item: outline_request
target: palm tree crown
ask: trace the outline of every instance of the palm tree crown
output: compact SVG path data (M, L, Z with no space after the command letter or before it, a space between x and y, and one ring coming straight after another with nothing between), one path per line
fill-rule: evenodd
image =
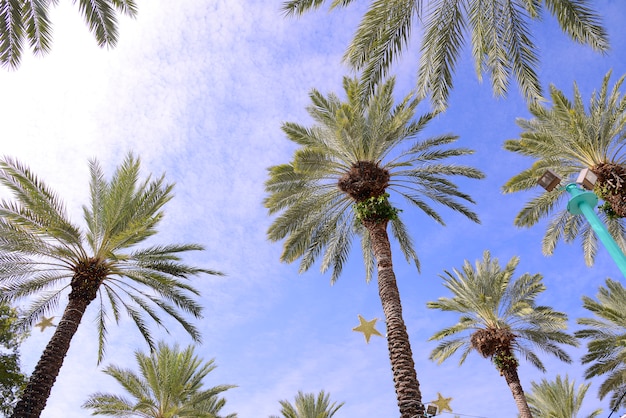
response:
M344 404L344 402L337 404L336 402L330 403L330 395L321 390L317 396L313 393L304 393L300 390L295 398L295 404L293 405L287 400L279 401L282 407L281 412L283 418L332 418L335 414ZM277 416L272 416L269 418L280 418Z
M623 149L626 142L626 96L620 94L619 90L624 80L624 75L609 89L610 71L604 78L599 92L594 92L586 110L578 87L574 84L574 101L568 100L564 94L554 86L550 87L552 106L536 105L529 106L533 119L518 119L517 123L523 130L519 139L506 140L504 148L508 150L535 159L531 167L511 178L504 186L504 191L508 193L531 189L537 186L537 181L548 168L566 180L587 167L598 176L594 192L605 201L599 214L605 222L610 233L622 249L626 251L625 226L623 218L626 214L626 167L626 154ZM548 255L552 254L558 241L572 242L580 236L587 265L592 265L597 251L597 237L582 215L574 215L563 209L552 217L543 239L543 252ZM567 198L567 193L561 187L533 198L526 204L516 217L515 222L517 226L530 227L551 214L555 207L565 207L563 200Z
M537 348L567 362L572 362L569 356L558 344L578 345L576 339L563 331L567 326L567 316L546 306L538 306L535 302L536 297L545 290L541 275L525 273L517 278L512 279L520 259L513 257L502 270L498 259L492 258L490 252L485 250L482 260L477 261L474 267L466 260L461 270L446 271L442 277L446 288L452 292L453 297L441 297L436 301L428 302L427 308L462 314L457 323L438 332L429 339L442 342L431 352L430 358L441 363L461 349L460 365L464 362L470 352L475 350L484 357L492 360L509 385L522 417L530 417L517 372L519 355L544 372L544 365L532 349Z
M607 394L611 394L611 401L610 405L612 409L626 406L626 378L626 316L626 289L618 282L607 278L605 287L600 286L597 296L597 301L584 295L583 300L583 306L594 314L595 318L580 318L577 322L587 328L575 332L577 338L588 339L587 348L588 352L582 359L583 364L591 364L585 372L585 378L589 379L595 377L604 376L604 380L599 389L599 395L602 400Z
M225 404L225 398L219 398L219 394L236 386L228 385L220 385L206 389L203 388L203 381L209 373L216 368L213 360L204 362L194 354L194 346L189 346L182 351L177 344L171 347L161 341L154 352L148 355L136 350L135 356L139 369L139 374L110 364L103 372L114 378L131 395L132 400L116 395L104 393L95 393L83 404L83 408L93 409L92 415L105 415L119 417L165 418L219 418L218 414ZM237 414L231 414L224 418L235 418Z
M478 222L478 216L459 201L473 202L470 196L460 191L446 176L462 176L477 179L484 178L478 169L461 165L440 163L447 158L472 154L472 150L461 148L441 148L458 140L457 136L443 135L419 141L414 139L435 115L429 112L413 122L418 101L408 96L394 108L392 94L395 82L393 78L387 81L365 105L361 102L357 79L343 78L348 101L343 103L334 93L325 97L315 89L309 94L313 104L307 109L317 124L311 129L294 123L285 123L282 128L290 140L300 145L291 163L271 167L266 189L270 194L265 203L271 214L281 213L269 229L268 235L271 240L276 241L286 238L280 260L290 263L301 257L300 272L306 271L326 247L321 266L322 273L332 266L331 282L337 279L347 258L352 238L356 233L362 236L367 279L371 278L373 263L369 236L360 221L367 212L375 215L375 200L380 199L387 203L387 194L401 196L441 225L446 225L431 203L440 204L463 214L473 221ZM389 220L394 234L407 260L413 260L419 268L419 260L400 216L391 216ZM411 140L415 141L399 154L392 154L400 144Z
M531 412L534 418L577 418L578 413L582 406L583 400L588 389L589 389L590 383L580 385L576 389L574 380L570 382L567 375L563 380L559 374L554 381L549 381L542 379L540 383L532 382L531 392L526 395ZM587 418L593 418L598 416L602 413L602 409L597 409L587 416Z
M393 78L379 86L374 95L365 98L360 94L359 80L345 78L346 103L333 94L325 96L314 90L310 95L313 104L307 109L317 124L310 128L286 122L282 127L289 139L300 145L291 163L271 167L266 187L269 194L265 202L271 214L279 214L268 230L268 238L273 241L284 240L281 260L289 263L301 257L300 271L306 271L320 256L322 272L332 267L331 282L338 278L348 257L353 237L359 234L366 268L366 280L370 280L376 259L379 292L387 327L387 340L401 418L409 418L423 414L423 407L406 328L402 316L402 308L391 257L391 248L387 230L388 223L407 260L413 260L419 269L419 262L408 233L396 209L389 202L390 192L404 198L439 223L445 223L431 203L444 205L478 222L477 215L460 202L473 202L470 197L460 191L447 177L451 175L482 179L483 173L471 167L441 163L443 159L470 154L471 150L460 148L443 149L445 145L456 142L457 136L444 135L420 141L414 139L434 114L428 114L413 122L418 101L408 96L397 105L393 104ZM396 147L409 140L414 140L405 151L397 151Z
M25 41L29 44L35 54L44 54L50 51L52 42L52 25L49 18L49 12L51 5L56 5L58 0L33 1L21 0L0 0L0 65L15 68L19 66ZM99 46L114 47L118 39L117 19L116 12L135 18L137 12L136 0L80 0L78 6L89 29L94 35Z
M113 317L117 323L125 312L150 346L155 347L147 321L148 317L163 326L158 310L162 310L179 322L195 340L199 340L200 334L186 316L200 317L201 307L192 297L200 293L188 283L187 278L201 273L218 274L214 272L181 263L180 254L203 248L195 244L173 244L136 248L141 243L156 233L156 228L163 217L162 207L171 199L173 185L165 183L164 177L139 181L140 161L130 154L118 168L110 181L106 181L97 160L91 162L90 205L83 208L86 225L85 231L71 223L59 198L25 166L11 159L0 160L0 182L12 192L16 201L0 201L0 289L4 298L14 302L28 297L31 304L24 310L23 324L28 327L57 307L63 295L69 290L68 301L54 334L35 369L23 396L14 411L14 417L38 417L44 407L71 341L89 304L99 296L97 322L99 339L98 362L103 358L107 333L107 318Z
M541 88L536 72L538 56L529 28L530 21L540 19L544 8L556 18L563 31L576 42L589 45L597 51L608 52L608 38L598 16L592 9L587 0L540 1L512 0L488 2L477 0L374 0L364 16L344 57L356 70L363 70L364 89L369 92L382 80L411 38L413 24L423 21L424 29L418 73L418 87L422 96L430 95L434 108L441 110L445 109L452 84L452 76L467 34L471 34L471 48L477 74L480 80L485 72L489 74L493 90L498 95L505 95L512 77L516 80L525 98L533 102L541 97ZM309 10L319 8L325 0L289 0L284 2L283 11L289 15L300 15ZM345 7L354 0L333 0L330 8Z

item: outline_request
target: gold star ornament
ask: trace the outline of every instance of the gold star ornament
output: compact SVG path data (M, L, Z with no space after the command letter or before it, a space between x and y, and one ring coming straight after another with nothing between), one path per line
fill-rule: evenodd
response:
M438 391L438 399L435 401L431 401L430 403L437 406L438 410L438 412L443 412L447 410L447 411L452 412L452 410L449 404L453 398L449 397L450 398L444 398Z
M39 323L35 324L36 327L40 327L41 332L45 332L43 331L48 327L56 327L56 325L52 323L52 321L54 317L46 318L48 317L43 317Z
M377 317L370 321L365 320L361 315L358 315L359 321L360 321L360 325L352 329L354 330L352 331L361 332L364 334L366 341L368 344L372 335L383 336L375 327L376 322L378 319Z

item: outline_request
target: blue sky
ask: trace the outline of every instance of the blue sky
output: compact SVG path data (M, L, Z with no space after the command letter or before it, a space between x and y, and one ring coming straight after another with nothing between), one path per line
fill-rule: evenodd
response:
M99 50L71 2L60 2L52 17L55 26L53 51L44 58L27 55L18 71L0 71L3 124L2 153L24 161L64 198L75 223L82 222L81 207L88 193L88 160L96 156L110 174L129 150L141 156L145 173L165 174L177 186L158 237L164 242L198 242L207 248L187 260L228 274L225 278L204 277L193 280L202 293L205 316L199 324L204 339L197 352L206 359L215 358L218 366L205 383L239 385L226 393L226 412L237 412L240 418L257 418L279 413L279 399L292 399L298 390L330 392L333 400L346 401L337 418L398 416L385 339L374 336L368 345L361 334L353 332L360 313L367 319L380 318L378 328L383 334L382 312L375 282L366 285L358 246L340 280L334 285L315 268L299 276L296 266L279 263L280 244L267 242L264 235L271 221L262 205L267 167L288 161L294 148L280 130L281 122L311 123L305 111L310 89L340 93L342 77L350 72L340 61L365 6L357 5L328 14L326 9L295 19L282 18L279 1L243 0L200 0L177 2L139 0L138 19L122 18L120 43L114 50ZM494 99L488 82L478 84L466 49L459 64L449 110L431 123L422 137L452 132L460 136L458 145L475 149L477 154L459 161L482 169L488 178L458 182L475 198L482 225L475 225L451 211L440 210L448 226L443 228L413 209L401 213L410 226L422 266L421 275L399 255L394 258L404 312L424 401L436 400L438 392L453 399L450 405L458 415L504 418L516 416L517 410L505 381L488 361L474 354L459 368L455 357L439 367L427 359L435 344L426 340L438 330L455 322L456 317L426 310L425 302L447 295L438 275L490 250L504 264L515 254L522 258L517 272L543 273L547 289L539 301L569 314L573 331L576 317L588 316L581 306L581 295L593 296L606 277L620 279L620 272L602 247L594 268L585 267L580 246L560 244L552 258L540 254L544 223L528 230L514 227L513 217L532 194L502 195L501 184L532 162L502 150L503 140L519 136L515 118L529 115L514 85L506 99ZM616 79L626 72L626 5L620 0L598 0L597 4L609 33L612 49L605 57L569 41L549 15L532 26L541 52L540 76L545 88L550 82L569 95L576 79L586 100L611 67ZM94 310L89 309L75 337L43 416L77 418L89 415L79 407L94 391L119 391L117 385L96 366ZM132 352L147 347L128 321L112 328L104 364L134 367ZM523 361L518 372L527 391L531 381L566 373L582 384L581 349L567 349L576 362L569 366L543 355L548 371L544 376ZM396 67L398 97L406 95L414 84L417 59L416 43L410 44ZM53 331L35 329L22 348L23 366L30 373ZM608 417L608 399L598 401L596 381L587 396L583 412L602 407ZM155 328L156 337L186 345L190 340L179 327L171 326L170 334Z

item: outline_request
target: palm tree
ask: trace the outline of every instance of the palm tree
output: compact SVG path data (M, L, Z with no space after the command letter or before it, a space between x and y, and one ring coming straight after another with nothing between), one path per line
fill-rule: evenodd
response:
M555 381L548 381L542 378L541 383L531 382L532 387L531 392L526 394L531 413L534 418L576 418L579 411L586 393L591 383L582 384L575 388L575 381L569 381L567 374L563 380L560 375L557 375ZM593 418L602 414L602 409L597 409L587 416L587 418Z
M203 248L195 244L172 244L135 248L157 232L156 228L163 217L162 207L172 198L173 185L165 183L164 177L139 181L140 160L129 154L116 171L111 181L106 181L98 161L91 161L90 205L83 207L86 230L71 223L59 198L25 166L12 159L0 159L0 182L12 192L15 201L0 201L0 292L6 300L15 301L28 298L30 304L24 312L23 324L29 326L58 306L62 296L69 292L67 304L53 336L37 364L23 395L13 413L13 417L27 418L40 416L83 315L92 301L99 297L97 320L99 340L98 361L102 360L107 333L107 320L111 315L118 323L122 313L126 312L150 346L154 345L147 322L147 316L163 327L157 307L174 318L197 341L201 337L195 327L185 318L186 314L200 318L201 307L192 297L199 294L186 280L201 273L216 274L216 272L181 263L180 254Z
M509 386L521 417L532 418L518 375L518 354L540 370L545 371L543 364L533 350L534 346L570 364L571 358L557 344L577 345L576 339L563 331L567 326L567 315L549 307L536 305L535 298L545 290L541 275L525 273L517 278L512 279L520 259L513 257L502 270L497 258L492 259L489 251L484 251L482 261L476 261L475 268L466 260L461 271L455 269L451 272L445 271L443 276L444 286L452 292L453 297L442 297L427 304L428 308L460 313L461 317L457 323L438 332L429 339L442 342L431 352L430 359L441 363L461 349L460 365L464 362L471 351L475 350L485 358L490 358Z
M205 389L203 387L203 381L208 374L216 368L213 358L205 363L195 355L193 345L181 350L177 344L172 347L160 341L156 350L149 355L136 350L135 358L139 367L139 374L110 364L103 372L114 378L131 395L132 400L114 394L100 393L94 394L83 404L83 408L93 409L92 415L105 415L117 417L167 418L219 418L219 412L227 401L217 395L236 386L228 385L221 385ZM235 418L237 414L231 414L225 418Z
M607 394L611 394L610 408L615 409L621 406L626 408L626 397L623 396L626 391L626 352L624 348L626 344L626 289L618 282L607 278L605 287L600 286L596 301L586 296L583 297L583 306L594 314L595 318L580 318L577 322L581 325L589 327L575 332L576 337L589 340L587 344L587 353L582 359L583 364L591 364L585 372L585 378L589 379L595 377L604 376L605 378L599 389L600 400L604 398Z
M537 186L537 180L549 169L566 179L578 174L581 170L587 168L597 175L595 191L605 202L599 215L605 222L610 233L622 249L626 251L625 226L623 218L626 214L626 187L622 186L626 178L626 153L623 148L626 143L626 96L620 94L619 90L624 80L624 75L609 89L610 71L604 77L600 91L594 93L586 110L578 87L574 84L574 101L568 100L564 94L554 86L550 87L552 108L542 105L530 105L532 119L518 119L517 123L523 130L519 139L507 140L504 146L507 150L536 159L531 167L511 178L504 186L504 192L508 193L532 189ZM551 255L560 239L570 243L580 236L587 265L592 265L597 251L597 236L582 215L574 215L563 209L552 216L543 239L542 247L544 254ZM565 208L564 200L568 194L561 187L550 192L546 192L528 202L515 218L515 226L530 227L551 214L556 206Z
M377 263L379 293L386 321L388 345L401 418L420 416L423 408L407 332L402 316L402 308L392 263L390 242L387 232L388 223L407 260L414 260L419 270L419 262L408 233L397 209L390 204L388 190L404 198L437 222L445 224L430 202L449 207L478 223L478 217L458 200L473 202L470 196L463 193L446 177L454 175L478 179L484 177L480 171L466 166L441 163L443 159L470 154L474 151L463 148L442 149L445 145L456 142L457 136L445 135L423 140L414 139L435 114L427 114L413 121L418 101L408 96L394 108L393 99L394 79L379 86L375 94L364 99L360 94L358 79L343 78L348 101L343 102L334 94L324 96L314 89L310 95L313 104L307 108L317 125L309 128L293 123L285 123L282 127L288 138L300 146L291 163L271 167L266 187L270 195L264 201L271 214L281 213L269 228L268 236L271 241L285 240L280 261L292 262L301 257L300 271L305 272L320 257L322 273L332 266L331 282L338 278L349 255L354 234L360 235L368 282L372 275L375 259ZM409 140L413 143L400 153L397 146Z
M50 52L52 41L52 25L49 18L50 6L58 4L58 0L31 1L27 0L0 0L0 65L15 68L19 66L25 41L29 44L35 54L44 54ZM137 16L136 0L79 0L79 9L85 21L100 47L112 47L116 45L118 38L117 18L116 12L132 17Z
M487 2L478 0L373 0L364 16L344 56L344 60L357 70L363 70L363 89L369 92L384 78L397 57L401 55L412 35L412 26L418 21L424 26L418 69L418 89L423 96L429 95L435 109L442 110L446 108L454 71L466 37L470 36L476 72L480 81L484 72L489 74L494 94L503 95L507 92L512 77L516 80L524 97L533 102L541 97L541 88L536 72L538 61L537 49L532 40L529 25L533 20L541 20L544 8L556 18L563 31L576 42L589 45L595 50L605 52L609 49L608 38L599 18L587 0L537 1L508 0ZM325 3L325 0L286 0L282 10L288 15L300 15ZM354 0L332 0L331 8L345 7Z
M344 404L344 402L337 404L336 402L330 403L330 395L325 393L322 389L319 393L316 398L314 393L304 393L300 390L295 398L295 406L286 400L280 401L282 407L281 412L283 418L332 418L335 414ZM277 416L272 416L269 418L280 418Z

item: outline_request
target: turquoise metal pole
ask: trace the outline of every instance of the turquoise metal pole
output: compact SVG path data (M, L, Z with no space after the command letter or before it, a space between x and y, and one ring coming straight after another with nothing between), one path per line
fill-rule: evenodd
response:
M593 192L581 190L576 183L571 183L566 186L566 190L571 196L566 209L573 214L583 214L586 218L595 232L602 242L624 276L626 278L626 257L597 215L593 209L598 202L598 198Z

